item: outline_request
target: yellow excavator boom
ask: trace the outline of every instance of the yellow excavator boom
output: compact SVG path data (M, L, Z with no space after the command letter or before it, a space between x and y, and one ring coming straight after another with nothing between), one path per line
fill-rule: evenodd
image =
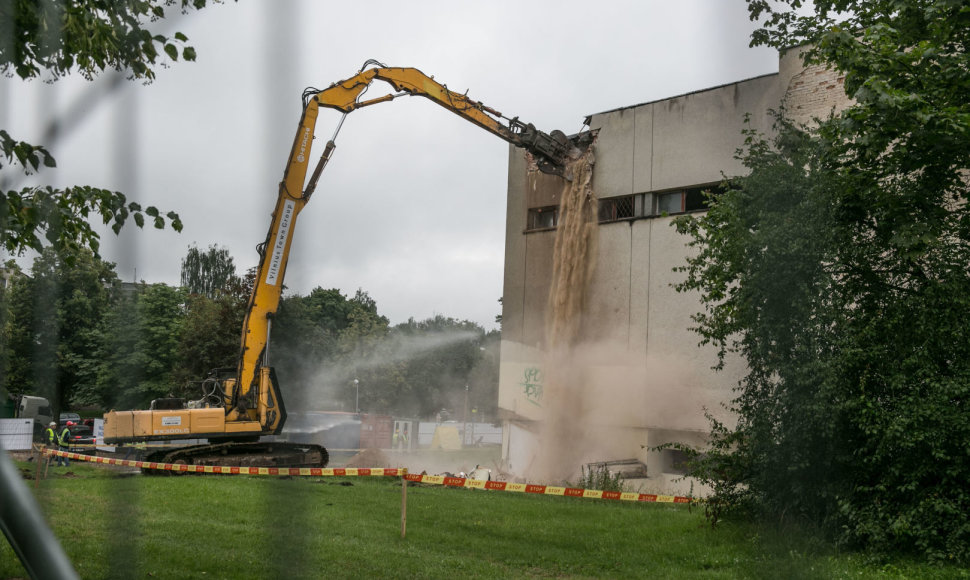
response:
M346 115L358 109L406 95L422 96L530 153L541 171L565 177L567 163L591 142L590 132L570 139L562 132L545 133L515 118L509 118L464 94L454 92L417 69L388 67L370 60L358 73L323 90L307 89L303 97L303 110L281 183L265 241L259 247L260 258L256 278L243 324L237 368L218 370L203 383L203 399L185 404L180 400L165 400L146 411L111 412L105 415L105 441L109 443L138 442L154 439L180 439L205 438L209 441L255 439L260 435L279 434L287 416L268 354L273 319L278 308L297 218L313 194L318 179L334 151L334 139L328 141L312 174L307 181L310 153L320 106L335 109ZM375 79L388 83L397 92L366 100L360 99ZM200 461L207 449L196 449L193 456L166 456L191 462L193 457Z

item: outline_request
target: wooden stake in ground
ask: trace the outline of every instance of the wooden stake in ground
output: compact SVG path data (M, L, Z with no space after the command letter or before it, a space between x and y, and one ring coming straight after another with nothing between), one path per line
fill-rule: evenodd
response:
M36 444L34 447L36 465L35 466L35 487L36 489L39 485L41 461L42 459L46 461L46 457L42 451L42 447Z
M406 534L406 527L407 495L407 470L405 467L402 474L402 496L401 519L401 539L405 538Z

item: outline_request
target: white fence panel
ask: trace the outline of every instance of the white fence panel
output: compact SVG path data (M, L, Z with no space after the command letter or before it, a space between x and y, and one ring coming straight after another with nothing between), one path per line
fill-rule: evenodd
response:
M18 418L14 419L0 419L0 448L8 450L27 450L31 449L34 419L30 418Z

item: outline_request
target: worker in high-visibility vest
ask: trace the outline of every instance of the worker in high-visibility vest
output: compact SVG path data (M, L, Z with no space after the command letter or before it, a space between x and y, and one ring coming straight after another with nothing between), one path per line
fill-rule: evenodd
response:
M43 441L46 447L52 449L56 449L58 446L58 440L56 430L57 425L56 422L51 421L44 433L44 437ZM47 463L49 464L51 460L51 456L47 456Z
M58 437L58 444L61 451L69 451L70 446L71 434L70 427L75 424L71 421L67 421L60 433ZM64 466L69 467L70 465L70 461L68 457L64 456L58 456L57 462L56 466L60 466L62 461Z

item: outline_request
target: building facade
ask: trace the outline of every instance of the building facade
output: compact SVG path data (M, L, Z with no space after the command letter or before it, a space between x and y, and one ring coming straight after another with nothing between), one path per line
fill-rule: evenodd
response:
M689 248L671 224L675 216L703 210L703 190L717 187L724 175L739 175L744 169L734 155L742 145L744 127L771 134L772 112L783 105L791 118L807 122L847 103L840 78L831 70L804 67L795 49L780 56L779 72L689 94L590 115L586 124L598 132L592 186L599 200L598 242L584 311L582 340L566 363L548 359L545 329L561 183L558 179L528 171L525 155L512 147L509 167L499 406L504 425L503 454L508 472L527 481L559 476L535 466L549 463L550 453L570 473L579 474L581 465L596 462L636 462L646 467L647 478L639 483L642 490L657 493L683 493L691 483L682 480L682 457L677 451L652 449L670 441L702 446L709 430L708 412L731 425L733 419L724 407L745 370L742 359L728 359L722 371L711 370L718 361L714 347L699 347L700 336L690 331L691 315L700 310L699 297L677 292L673 286L685 276L674 269L683 265ZM580 388L567 394L548 384L551 364L559 371L565 363ZM544 431L552 420L561 426L554 435ZM554 398L575 398L565 407Z

